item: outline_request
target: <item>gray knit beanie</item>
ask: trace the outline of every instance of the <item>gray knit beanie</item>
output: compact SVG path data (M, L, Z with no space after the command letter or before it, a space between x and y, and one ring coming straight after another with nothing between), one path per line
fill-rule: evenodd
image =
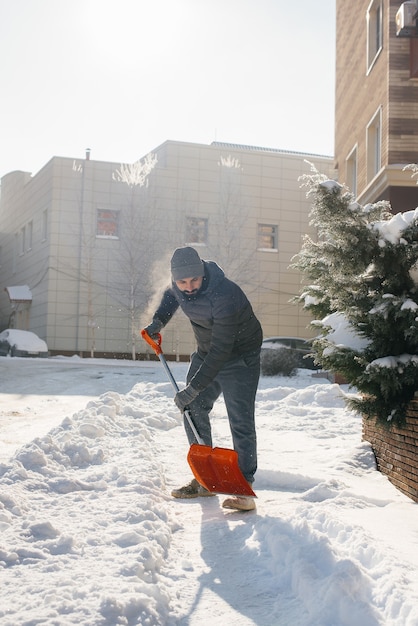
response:
M183 247L181 248L177 248L174 252L171 261L171 272L173 281L181 280L187 278L204 276L204 268L203 263L195 249L188 247Z

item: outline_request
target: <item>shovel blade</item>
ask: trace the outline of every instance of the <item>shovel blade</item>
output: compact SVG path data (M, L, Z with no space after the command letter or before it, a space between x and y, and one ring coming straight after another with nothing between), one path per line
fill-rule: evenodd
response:
M238 453L234 450L209 446L198 444L191 444L187 459L193 473L198 482L210 492L231 495L256 496L250 485L243 476L238 464Z

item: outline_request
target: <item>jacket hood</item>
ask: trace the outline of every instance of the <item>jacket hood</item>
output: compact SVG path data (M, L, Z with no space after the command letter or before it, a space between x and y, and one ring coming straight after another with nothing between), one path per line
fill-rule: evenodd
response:
M201 291L205 290L207 293L211 293L216 289L219 284L225 277L225 273L217 263L213 261L204 261L205 275L204 280Z

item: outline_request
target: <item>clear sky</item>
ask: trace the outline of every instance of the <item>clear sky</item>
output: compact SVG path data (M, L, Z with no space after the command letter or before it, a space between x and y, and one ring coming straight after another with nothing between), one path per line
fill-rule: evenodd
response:
M0 177L14 169L35 173L54 156L83 158L86 148L91 148L91 159L133 163L168 139L209 144L214 140L318 154L332 155L334 150L335 20L335 0L0 0Z

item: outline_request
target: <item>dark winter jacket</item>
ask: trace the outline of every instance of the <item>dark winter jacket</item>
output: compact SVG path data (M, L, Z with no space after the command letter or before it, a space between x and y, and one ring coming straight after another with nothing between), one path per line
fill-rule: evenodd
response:
M203 364L191 381L191 386L200 391L207 387L221 369L224 364L241 356L259 350L262 342L262 329L245 294L237 284L226 278L222 269L214 261L204 261L205 274L201 288L195 295L189 296L180 291L174 282L164 293L160 304L154 316L154 320L159 320L163 327L168 323L179 306L190 320L194 333L199 354L204 360Z

